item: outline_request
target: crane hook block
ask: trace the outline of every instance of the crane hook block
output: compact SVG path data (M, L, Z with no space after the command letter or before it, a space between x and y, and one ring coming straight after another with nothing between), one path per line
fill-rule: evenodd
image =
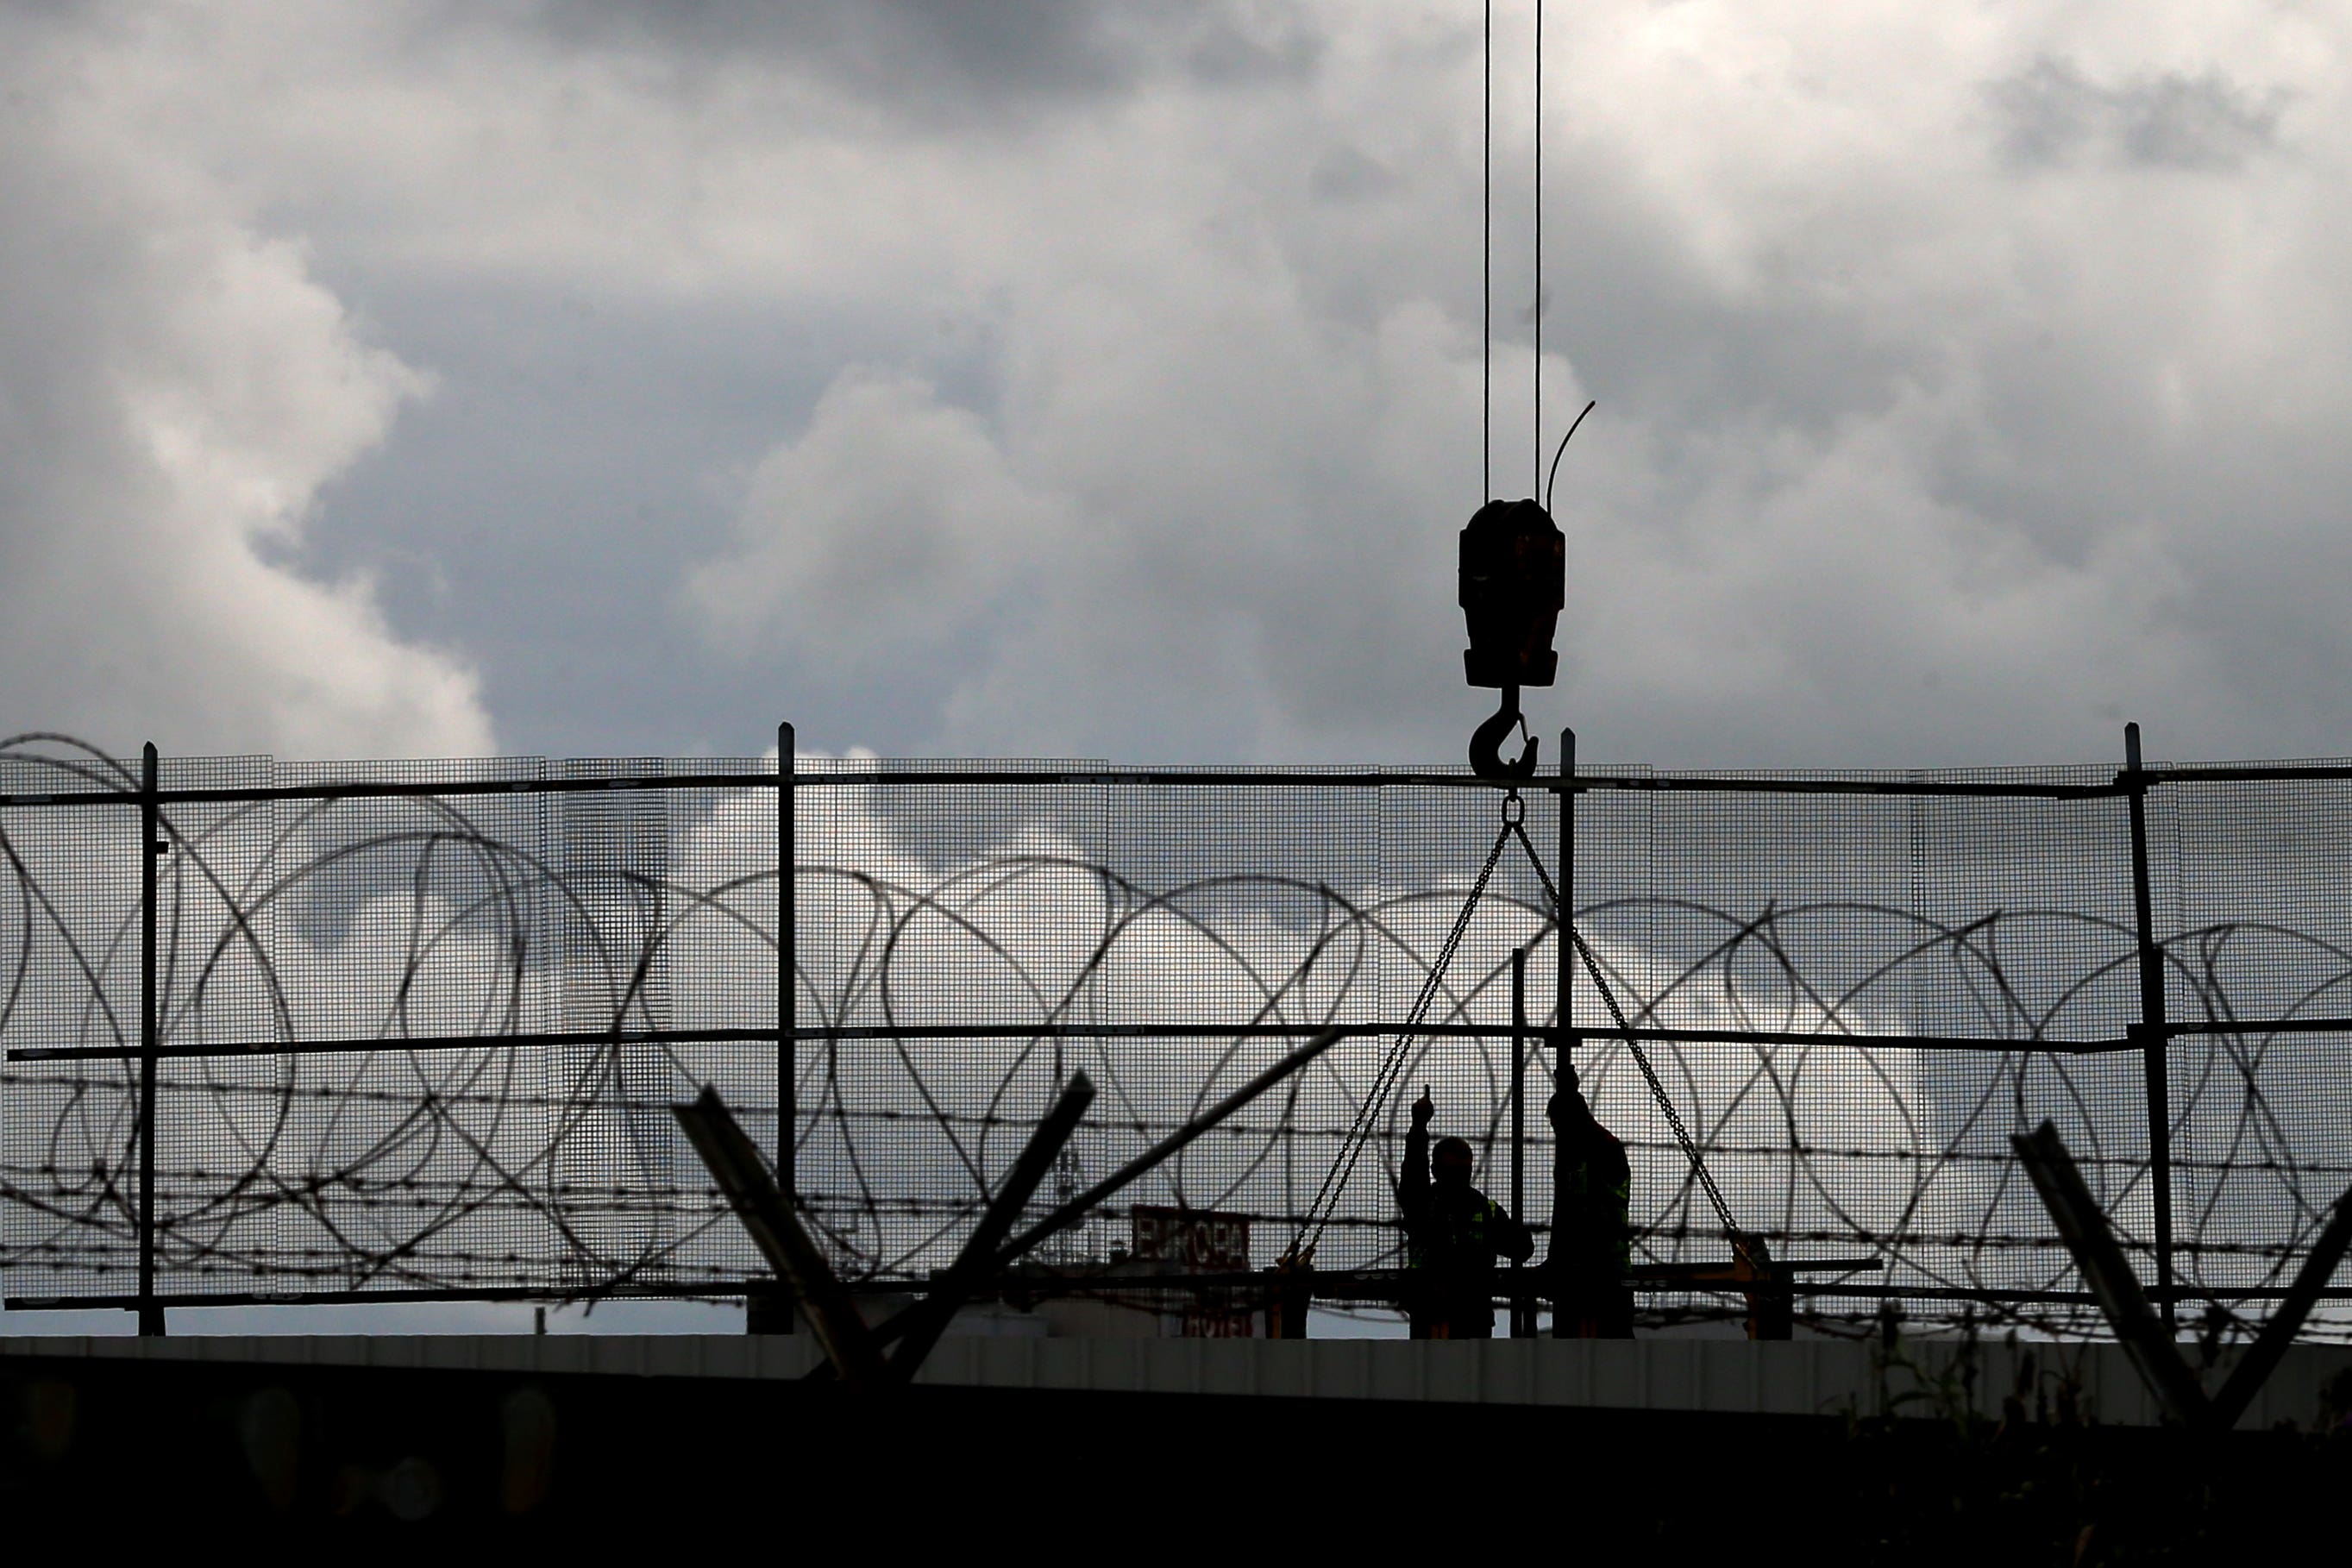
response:
M1465 614L1470 646L1464 655L1467 683L1475 687L1551 686L1556 677L1559 657L1551 646L1565 597L1565 537L1542 506L1532 499L1515 501L1492 500L1481 508L1459 534L1459 605Z

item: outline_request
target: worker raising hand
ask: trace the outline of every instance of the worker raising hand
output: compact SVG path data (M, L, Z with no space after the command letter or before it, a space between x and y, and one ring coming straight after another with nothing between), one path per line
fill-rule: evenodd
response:
M1546 1110L1547 1119L1557 1133L1567 1135L1580 1131L1585 1122L1592 1119L1591 1110L1580 1092L1578 1073L1572 1064L1563 1063L1559 1070L1557 1090L1548 1102Z
M1407 1266L1403 1294L1414 1338L1488 1338L1493 1331L1496 1257L1522 1262L1533 1252L1533 1238L1524 1225L1474 1186L1475 1155L1469 1144L1458 1136L1440 1139L1433 1151L1429 1132L1435 1108L1427 1086L1413 1105L1397 1189L1401 1218L1407 1244Z

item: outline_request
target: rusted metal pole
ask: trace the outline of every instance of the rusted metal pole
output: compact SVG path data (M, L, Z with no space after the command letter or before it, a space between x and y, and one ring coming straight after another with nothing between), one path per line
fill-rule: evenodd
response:
M2146 1111L2148 1130L2156 1275L2155 1298L2167 1334L2177 1333L2173 1270L2172 1193L2168 1058L2167 1001L2162 953L2154 937L2146 810L2147 776L2143 770L2139 726L2133 721L2126 726L2126 765L2124 777L2128 810L2141 1008L2140 1037L2143 1055Z
M1571 786L1577 769L1576 733L1571 728L1562 728L1559 740L1557 882L1558 906L1554 911L1557 967L1553 1067L1555 1091L1561 1071L1572 1064L1575 1038L1571 999L1575 959L1571 936L1574 904L1574 857L1576 795ZM1569 1338L1572 1330L1555 1300L1553 1336ZM1559 1246L1558 1214L1559 1197L1556 1182L1552 1195L1555 1226L1551 1246Z
M778 724L776 783L776 915L775 1102L777 1124L772 1154L777 1184L787 1210L797 1204L797 1002L795 850L796 735L790 721ZM799 1317L780 1277L775 1287L763 1290L753 1285L746 1293L746 1331L754 1334L795 1332Z
M1560 733L1560 747L1556 881L1559 907L1555 911L1557 948L1556 1020L1563 1048L1573 1022L1570 1005L1574 957L1569 934L1574 906L1574 832L1576 796L1572 784L1577 770L1576 738L1574 730L1564 728Z

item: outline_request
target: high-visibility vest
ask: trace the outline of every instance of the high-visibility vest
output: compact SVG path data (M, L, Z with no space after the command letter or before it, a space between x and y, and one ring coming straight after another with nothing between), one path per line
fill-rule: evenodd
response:
M1570 1261L1590 1265L1600 1263L1614 1269L1621 1279L1630 1268L1630 1171L1617 1162L1610 1162L1617 1168L1605 1174L1597 1173L1590 1156L1564 1163L1558 1168L1558 1203L1562 1211L1557 1223L1575 1255Z
M1450 1263L1467 1260L1474 1268L1492 1268L1503 1228L1501 1205L1480 1195L1476 1203L1455 1208L1444 1203L1433 1192L1425 1216L1411 1229L1407 1267L1417 1269L1431 1266L1433 1252L1443 1252Z

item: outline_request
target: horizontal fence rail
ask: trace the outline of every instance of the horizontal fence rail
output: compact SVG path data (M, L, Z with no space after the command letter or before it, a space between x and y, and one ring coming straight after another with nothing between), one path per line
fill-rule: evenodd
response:
M1053 1245L1026 1289L1210 1289L1110 1281L1155 1205L1245 1221L1255 1267L1298 1237L1359 1127L1370 1130L1317 1257L1334 1299L1377 1300L1400 1259L1393 1191L1407 1100L1428 1086L1445 1132L1472 1142L1485 1185L1549 1234L1554 1148L1542 1113L1564 1052L1633 1161L1638 1265L1721 1263L1730 1246L1665 1115L1685 1123L1738 1226L1786 1259L1875 1258L1873 1270L1800 1280L1801 1307L1826 1321L1889 1299L1915 1316L2001 1318L2063 1333L2097 1327L2078 1278L2007 1150L2009 1133L2054 1119L2165 1306L2239 1314L2274 1298L2348 1176L2342 1129L2352 1108L2352 763L1779 773L1568 770L1517 787L1437 769L1123 769L1083 762L883 763L796 757L788 727L768 759L285 764L265 758L116 760L55 736L0 742L0 1275L10 1305L163 1307L271 1300L732 1297L765 1272L667 1115L708 1083L739 1109L843 1274L873 1292L914 1289L951 1257L1062 1081L1082 1068L1102 1092L1036 1204L1048 1210L1324 1027L1349 1034L1313 1068ZM1507 809L1524 817L1442 973L1433 971ZM1706 1310L1705 1289L1645 1278L1654 1313ZM1563 890L1600 982L1561 943L1554 889ZM1507 976L1525 953L1527 1026L1514 1028Z
M604 1031L400 1037L395 1039L250 1040L157 1047L158 1059L364 1053L387 1048L413 1051L540 1048L568 1045L589 1047L678 1043L762 1042L774 1039L773 1028L686 1028L660 1031ZM1598 1038L1752 1046L1853 1044L1928 1050L2032 1049L2064 1056L2144 1048L2138 1036L2104 1040L2039 1039L2021 1044L1976 1037L1857 1036L1811 1031L1637 1027L1608 1031ZM1037 1034L1066 1039L1297 1037L1318 1034L1331 1024L1291 1022L1239 1025L1189 1022L1120 1024L1075 1020L1045 1026ZM801 1040L993 1040L1014 1034L1002 1024L803 1025L796 1032ZM1495 1033L1496 1025L1457 1023L1410 1026L1389 1020L1339 1021L1348 1035L1483 1038ZM26 1047L11 1054L20 1061L141 1060L145 1054L131 1047ZM2336 1032L2352 1028L2352 1021L2285 1019L2264 1026L2272 1033ZM2164 1025L2168 1036L2235 1032L2243 1025Z

